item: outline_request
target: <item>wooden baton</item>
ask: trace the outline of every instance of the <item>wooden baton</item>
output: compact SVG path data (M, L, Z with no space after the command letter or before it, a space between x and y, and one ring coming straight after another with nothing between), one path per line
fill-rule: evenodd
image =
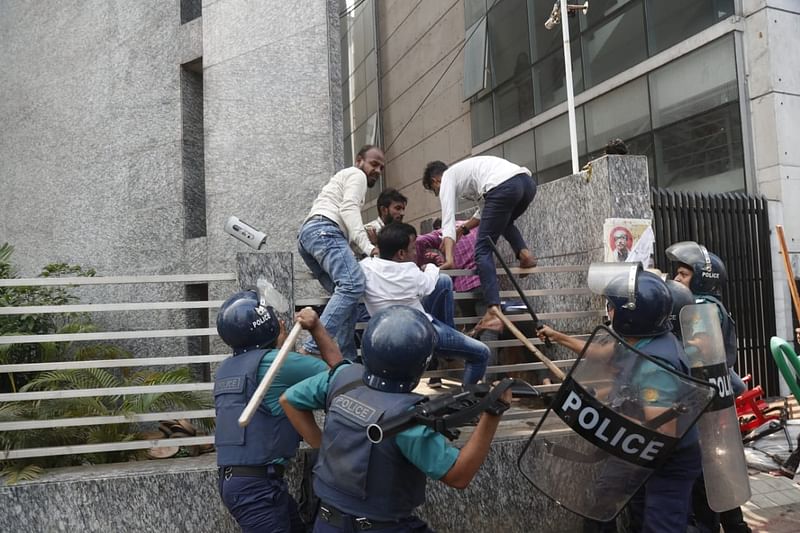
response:
M250 422L261 403L266 393L289 353L294 346L299 335L302 329L300 323L296 322L287 337L269 368L266 374L259 384L255 392L238 419L239 427L246 427Z
M493 309L494 313L504 324L507 329L512 332L513 335L524 344L526 348L534 354L556 377L562 381L566 378L566 374L539 350L531 343L528 339L502 312L499 308Z

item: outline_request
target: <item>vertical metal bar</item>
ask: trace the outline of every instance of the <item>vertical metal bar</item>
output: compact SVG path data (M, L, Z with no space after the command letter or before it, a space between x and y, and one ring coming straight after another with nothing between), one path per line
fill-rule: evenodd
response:
M768 203L765 197L761 196L758 201L761 207L758 219L760 229L758 243L760 250L760 270L762 277L760 292L765 303L764 315L765 327L765 338L776 335L776 325L775 312L770 243L770 229L768 215ZM776 395L780 394L778 371L774 364L769 364L767 368L767 394Z
M572 69L570 37L569 30L569 16L567 4L567 0L560 0L562 36L563 40L565 71L565 79L567 94L568 113L572 170L572 174L577 174L579 170L576 119L573 82Z

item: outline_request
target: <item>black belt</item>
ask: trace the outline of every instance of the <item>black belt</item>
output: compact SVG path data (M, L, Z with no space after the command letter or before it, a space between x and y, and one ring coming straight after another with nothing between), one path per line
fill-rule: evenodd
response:
M227 479L234 477L257 477L277 479L281 479L284 475L285 467L279 464L272 464L264 466L219 466L219 475Z
M331 505L324 502L320 502L318 517L332 526L336 528L343 528L346 522L351 521L356 530L362 531L377 530L398 526L400 521L380 521L374 520L364 517L358 517L344 513Z

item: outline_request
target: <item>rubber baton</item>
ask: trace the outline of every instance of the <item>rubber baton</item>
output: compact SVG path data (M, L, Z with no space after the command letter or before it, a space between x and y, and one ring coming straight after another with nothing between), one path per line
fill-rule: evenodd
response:
M302 329L300 323L296 322L287 337L277 355L271 364L266 374L259 384L254 394L242 412L238 420L239 426L245 427L249 424L262 401L266 393L289 353L294 346L299 335Z

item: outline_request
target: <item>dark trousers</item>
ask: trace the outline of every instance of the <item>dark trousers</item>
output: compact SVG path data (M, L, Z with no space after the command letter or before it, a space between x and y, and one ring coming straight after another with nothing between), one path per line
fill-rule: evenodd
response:
M475 249L475 258L486 305L500 305L500 298L494 258L489 240L495 244L501 235L507 240L516 255L528 246L514 223L525 211L533 200L536 193L536 184L533 178L526 174L518 174L490 190L484 197L484 201Z
M244 533L304 533L306 529L299 516L296 502L289 493L285 480L272 478L235 476L227 479L220 475L219 490L223 502Z

